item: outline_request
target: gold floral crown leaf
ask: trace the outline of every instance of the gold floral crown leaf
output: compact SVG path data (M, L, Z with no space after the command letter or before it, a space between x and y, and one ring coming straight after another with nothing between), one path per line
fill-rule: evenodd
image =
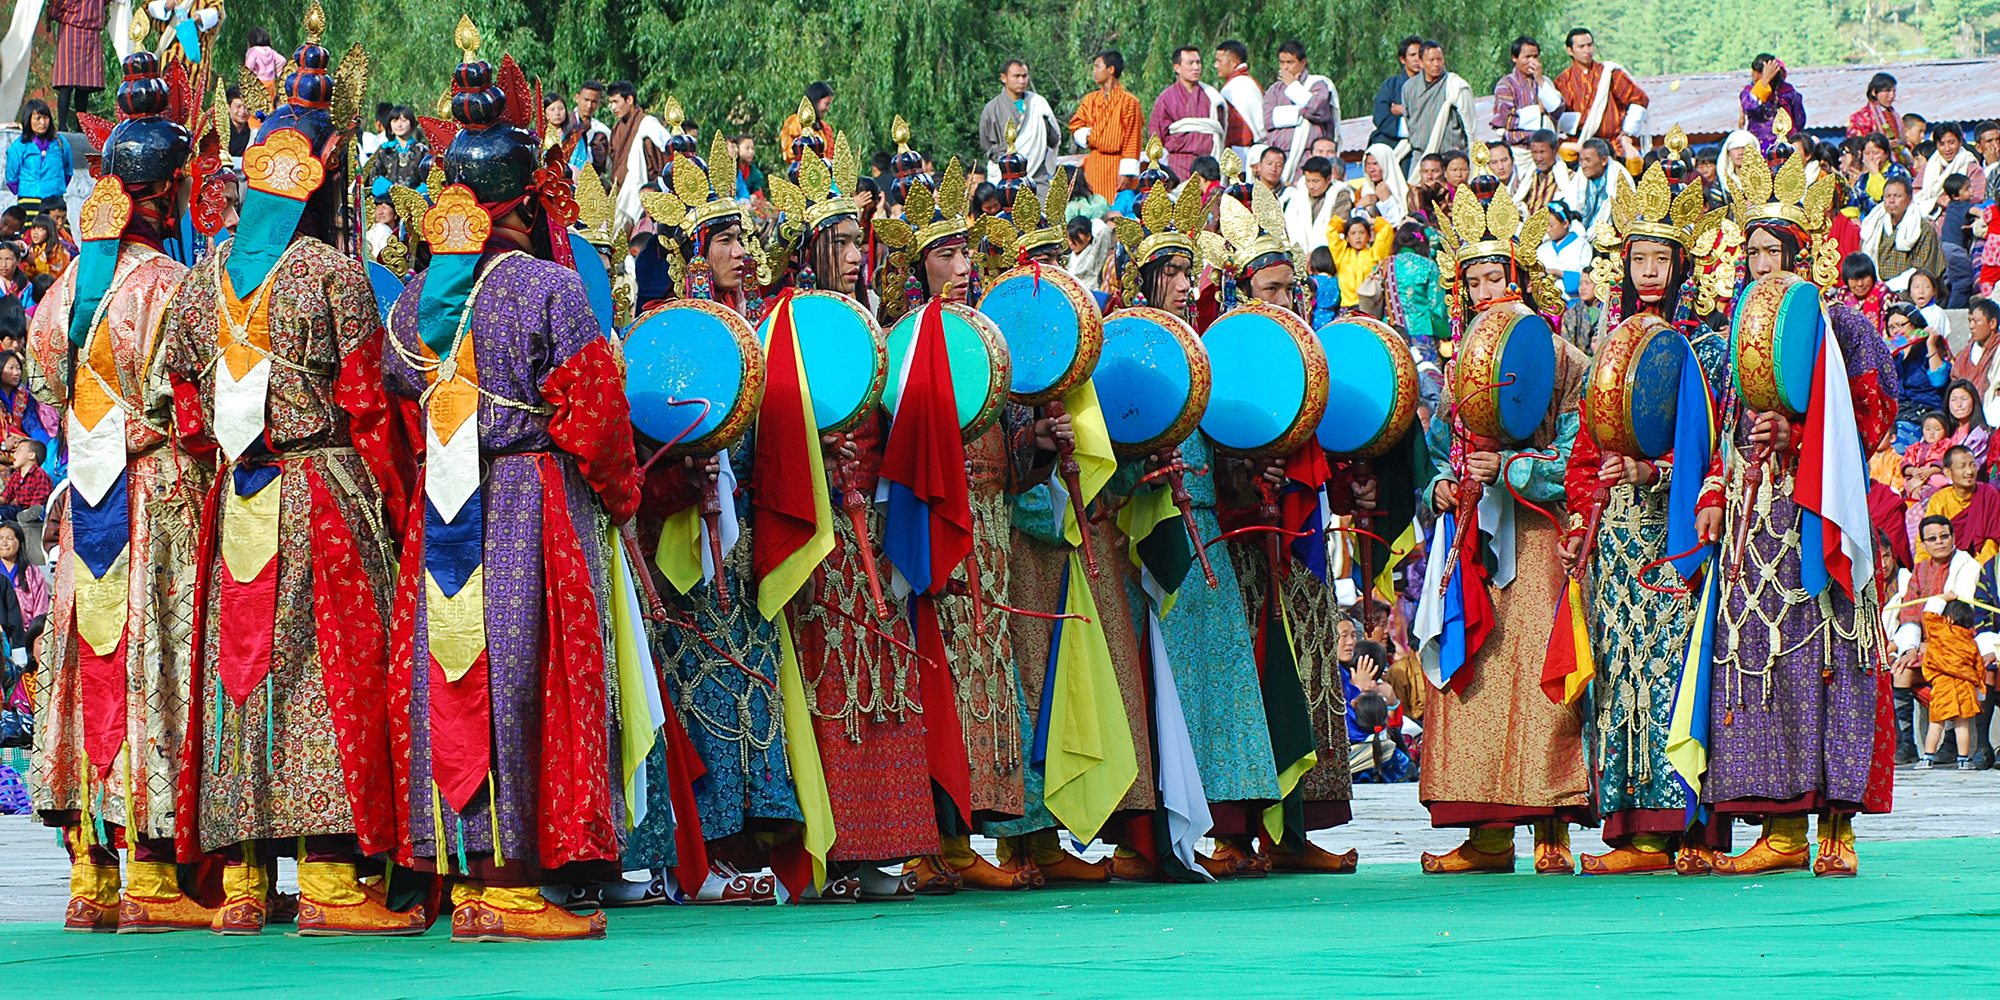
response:
M586 162L578 172L574 195L578 208L578 220L584 227L583 235L594 247L605 248L615 243L616 218L615 205L603 186L593 166Z
M828 162L828 166L834 193L852 199L857 192L859 175L859 163L853 146L843 131L836 134L832 155Z
M681 228L687 216L685 205L673 194L661 191L640 191L639 198L644 213L661 226L677 229Z
M682 134L685 115L683 107L674 96L670 95L664 99L661 111L661 119L666 126L670 137Z
M1005 123L1003 139L1006 148L1010 153L1019 133L1019 121L1011 118Z
M1194 232L1194 245L1198 251L1194 263L1197 270L1206 264L1226 264L1229 256L1229 248L1227 240L1218 232L1202 229Z
M248 66L241 66L238 73L237 86L246 107L254 117L266 115L272 110L271 96L264 83Z
M893 117L891 138L897 145L897 154L911 152L908 144L912 136L912 132L906 120L899 114Z
M775 174L767 177L769 189L769 199L782 215L791 220L803 220L807 210L808 203L805 193L787 178Z
M1816 212L1808 202L1810 186L1806 183L1805 154L1803 149L1794 149L1791 156L1775 170L1754 150L1747 150L1739 174L1738 221L1743 230L1760 221L1776 221L1792 225L1809 235L1824 231L1828 225L1827 209L1831 206L1831 176L1819 178L1828 184L1824 195L1811 195L1811 201L1820 204Z
M389 192L389 197L396 213L404 222L408 231L416 238L421 238L423 227L430 205L422 194L404 185L393 185Z
M948 217L963 217L969 215L969 193L966 188L966 173L959 160L955 155L949 162L944 175L940 180L937 191L937 210Z
M1245 172L1245 167L1242 160L1232 148L1224 152L1219 164L1219 173L1224 182L1230 182L1241 178Z
M206 135L215 134L222 144L226 146L231 134L232 123L228 114L228 100L225 85L218 76L208 112L199 116L200 126L193 138L193 146L198 151Z
M1163 233L1170 228L1174 220L1173 205L1170 195L1164 183L1156 183L1146 196L1140 210L1140 220L1150 234Z
M1144 228L1137 220L1121 216L1111 221L1114 229L1114 233L1119 242L1129 253L1136 254L1137 248L1146 236Z
M1231 246L1244 246L1256 238L1257 225L1256 220L1251 210L1243 205L1235 197L1225 197L1221 204L1220 233Z
M1538 257L1539 249L1545 238L1552 216L1545 207L1532 212L1520 223L1519 236L1515 245L1515 260L1524 268L1539 270Z
M1203 185L1198 183L1184 184L1175 206L1174 227L1182 233L1194 233L1201 230L1206 217L1207 203L1204 198Z
M914 230L905 219L893 218L876 219L873 228L875 234L888 245L899 250L906 250L914 240Z
M1043 213L1045 218L1058 225L1066 223L1066 211L1070 196L1071 184L1069 171L1058 169L1049 183L1043 204Z
M360 123L364 98L372 62L359 42L353 44L340 62L334 74L334 88L329 111L334 128L344 133L353 129Z
M909 185L905 199L905 218L913 228L913 236L931 223L934 216L934 193L927 183L917 182Z
M800 160L798 186L809 201L817 203L828 199L831 187L831 178L824 159L815 155L809 155Z
M797 113L798 121L803 131L811 131L815 129L816 121L816 113L810 100L802 96Z

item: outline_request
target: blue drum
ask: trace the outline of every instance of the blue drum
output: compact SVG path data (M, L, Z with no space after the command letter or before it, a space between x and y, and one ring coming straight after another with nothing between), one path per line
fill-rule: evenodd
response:
M1691 360L1691 352L1682 335L1663 319L1647 312L1621 321L1598 350L1584 400L1584 417L1588 429L1603 451L1635 458L1656 459L1672 449L1683 365Z
M394 306L405 290L405 282L383 264L370 259L366 266L369 279L383 323L387 325Z
M997 325L1006 343L1012 366L1010 394L1015 401L1030 406L1056 400L1090 376L1099 359L1103 336L1103 319L1093 296L1067 272L1049 265L1016 267L999 277L982 297L977 308Z
M568 236L576 270L583 284L587 299L602 331L608 336L614 331L615 317L611 280L598 249L573 230Z
M875 319L852 297L828 291L795 291L789 303L789 318L794 327L820 434L842 433L856 426L881 400L887 372L886 341ZM769 338L785 307L773 308L756 334L768 350Z
M1733 322L1733 371L1742 402L1754 411L1777 411L1796 421L1807 413L1813 375L1820 347L1829 327L1816 285L1790 272L1775 272L1752 283L1739 300Z
M1418 374L1407 343L1394 329L1371 317L1358 315L1328 323L1314 333L1329 360L1330 384L1327 407L1316 433L1319 443L1336 459L1361 459L1379 457L1404 437L1414 420L1419 399Z
M944 304L941 319L956 406L964 442L974 441L997 422L1011 382L1011 365L1006 343L994 321L974 309L958 303ZM882 401L893 417L899 406L906 367L922 318L929 307L912 310L889 332L887 344L888 370Z
M643 316L631 329L623 346L627 364L626 390L635 428L675 456L710 454L731 446L748 430L760 405L766 381L765 359L754 330L741 316L724 306L708 300L675 300Z
M1102 349L1092 380L1114 450L1128 458L1142 457L1182 442L1196 429L1208 405L1212 373L1205 346L1183 319L1156 307L1133 307L1117 311L1104 320Z
M1475 438L1504 448L1528 440L1548 415L1554 396L1555 361L1554 334L1546 319L1517 302L1507 302L1480 313L1466 329L1451 368L1451 387L1460 420Z
M1329 392L1328 358L1311 330L1295 313L1253 300L1215 320L1202 336L1213 374L1210 400L1199 425L1223 453L1244 458L1275 457L1287 455L1312 438L1326 410Z

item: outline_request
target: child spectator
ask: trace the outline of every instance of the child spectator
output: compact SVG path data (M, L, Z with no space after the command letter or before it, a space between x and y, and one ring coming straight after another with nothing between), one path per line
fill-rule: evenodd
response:
M1904 295L1909 304L1915 307L1924 317L1927 329L1940 332L1948 329L1944 307L1938 303L1939 289L1937 277L1924 268L1915 268L1909 273Z
M1984 668L1972 628L1974 617L1972 607L1950 590L1925 602L1923 620L1924 644L1922 671L1930 684L1929 723L1922 754L1915 765L1918 769L1931 769L1947 723L1952 725L1957 749L1956 770L1973 770L1967 750L1974 745L1971 721L1980 715L1984 689Z
M1311 321L1315 330L1337 318L1340 313L1341 296L1341 284L1335 273L1335 265L1331 251L1323 246L1310 251L1309 260L1314 305Z
M1867 254L1858 251L1847 255L1840 264L1843 287L1839 301L1855 308L1872 322L1879 333L1885 330L1883 310L1886 292L1880 285L1874 259Z
M65 247L60 232L51 216L45 214L36 218L31 224L27 232L29 238L28 257L23 263L24 268L30 276L45 274L58 277L65 271L71 261L71 254Z
M1330 237L1328 245L1340 291L1340 305L1343 312L1350 311L1359 304L1361 285L1378 263L1392 255L1394 230L1386 220L1378 217L1372 220L1364 216L1354 216L1341 221L1343 238L1335 240Z
M49 474L40 465L46 458L46 448L40 441L22 438L15 441L10 452L12 462L11 475L4 489L0 489L0 520L15 521L24 510L45 504L53 488L53 482Z
M273 38L269 30L261 25L249 29L246 40L248 46L244 58L244 65L265 87L269 98L275 102L279 74L285 65L285 57L274 48Z
M1943 472L1943 459L1945 452L1954 446L1952 419L1946 412L1933 411L1923 415L1920 424L1921 438L1907 446L1904 452L1904 473L1907 494L1914 500L1920 502L1949 483Z

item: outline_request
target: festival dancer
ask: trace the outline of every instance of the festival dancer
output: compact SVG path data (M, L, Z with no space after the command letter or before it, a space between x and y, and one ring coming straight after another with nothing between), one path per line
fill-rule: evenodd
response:
M323 12L312 3L281 105L265 118L243 160L246 189L235 238L217 247L186 276L164 321L160 357L181 439L199 454L219 447L220 472L205 504L189 722L176 809L178 851L184 862L203 851L227 851L223 900L211 930L227 935L260 933L269 916L271 857L299 851L300 934L418 934L428 926L426 908L390 909L383 889L358 883L356 862L395 851L400 840L388 698L388 619L392 593L391 530L400 527L408 457L393 403L383 389L381 319L366 271L333 243L353 244L359 234L341 226L349 136L356 124L365 74L354 72L358 51L330 78Z
M1564 565L1573 572L1587 544L1594 544L1586 590L1597 680L1594 684L1599 801L1609 853L1581 856L1581 871L1588 875L1641 873L1676 869L1685 874L1705 874L1716 848L1727 848L1728 824L1689 823L1691 789L1666 753L1676 692L1694 624L1694 595L1681 587L1677 568L1663 565L1649 581L1669 593L1642 586L1642 568L1694 546L1693 513L1707 456L1668 454L1651 461L1601 451L1592 432L1576 436L1565 475L1567 526L1561 552ZM1686 338L1706 388L1681 398L1677 419L1701 430L1690 439L1708 441L1706 397L1720 401L1726 394L1729 366L1727 338L1706 320L1715 313L1714 288L1702 282L1711 259L1698 248L1717 247L1724 211L1705 213L1701 190L1687 164L1675 159L1669 169L1655 163L1636 188L1622 189L1612 213L1618 245L1616 268L1623 279L1605 290L1614 319L1649 314L1669 322ZM1596 538L1586 536L1593 508L1603 504ZM1617 420L1616 414L1586 414L1586 423ZM1685 148L1677 127L1669 136L1669 149Z
M465 54L453 77L452 115L458 131L440 157L446 186L426 216L431 266L409 284L391 314L385 373L389 390L419 408L424 432L421 472L405 522L394 625L396 724L410 735L397 743L407 789L408 853L418 867L452 876L453 940L522 941L603 937L604 915L574 916L544 899L537 886L577 881L577 871L606 870L619 856L623 808L612 778L619 768L607 705L607 627L616 554L602 525L630 522L639 491L621 372L567 256L574 204L558 150L546 160L533 130L537 106L511 57L496 67L475 55L480 39L466 18L455 41Z
M1734 446L1712 464L1701 501L1701 536L1715 539L1729 526L1722 562L1731 567L1722 597L1713 671L1708 775L1700 796L1722 823L1738 818L1763 820L1763 835L1744 853L1715 857L1715 873L1734 876L1811 867L1816 875L1851 876L1857 872L1851 816L1884 807L1889 765L1877 744L1884 633L1870 558L1852 558L1853 579L1821 554L1805 552L1798 535L1811 497L1835 501L1834 488L1800 482L1801 469L1838 467L1838 442L1881 441L1894 416L1894 360L1868 320L1851 307L1835 302L1826 305L1832 336L1824 343L1829 358L1836 348L1847 378L1829 381L1827 398L1811 400L1818 421L1840 418L1823 408L1836 393L1851 400L1852 425L1827 425L1817 441L1777 412L1730 414ZM1771 155L1784 162L1775 172L1754 149L1745 154L1734 203L1745 238L1745 279L1793 270L1829 291L1837 280L1837 251L1824 237L1832 178L1805 184L1805 153L1777 145ZM1820 815L1817 860L1806 837L1809 816ZM1753 501L1748 483L1753 466L1762 474L1762 492ZM1864 510L1859 550L1870 549ZM1837 531L1835 521L1814 519L1823 532ZM1808 569L1817 570L1817 591L1807 589Z
M1419 791L1435 827L1468 827L1468 839L1454 851L1421 856L1426 873L1508 872L1514 869L1514 827L1533 826L1535 872L1567 875L1574 871L1568 826L1594 824L1578 707L1552 704L1539 685L1557 600L1564 587L1558 525L1514 500L1509 485L1531 503L1547 505L1562 499L1562 476L1579 427L1578 406L1588 359L1559 335L1554 335L1553 393L1543 420L1518 450L1455 434L1452 382L1429 426L1429 448L1439 469L1424 494L1439 512L1458 512L1461 478L1470 476L1486 486L1477 531L1468 538L1453 578L1467 605L1464 646L1445 650L1441 587L1448 537L1433 537L1433 571L1426 575L1416 626L1434 693L1425 716L1426 750ZM1538 212L1523 223L1510 196L1492 197L1499 184L1482 168L1454 200L1444 242L1452 257L1452 296L1458 321L1469 322L1484 309L1561 303L1560 291L1534 261L1548 217ZM1463 647L1462 663L1443 659ZM1486 566L1495 566L1488 590Z
M773 845L794 839L805 819L788 757L785 711L778 694L783 656L778 624L759 607L753 557L756 530L754 444L747 438L705 462L654 462L646 478L638 533L667 585L661 595L685 625L670 629L661 663L673 665L675 709L707 775L694 791L708 866L701 884L679 884L689 902L763 905L777 902L777 878L762 871L771 865ZM755 324L767 310L758 276L762 255L748 213L735 199L735 171L726 141L718 134L706 161L689 151L675 153L671 166L672 192L644 192L644 209L658 227L653 244L672 279L671 297L719 302ZM681 560L663 535L678 519L691 518L704 486L713 482L732 506L741 535L723 538L723 564L705 572L697 554ZM677 826L676 810L655 808L633 832L626 867L681 867L669 831ZM674 141L688 146L675 125ZM783 470L762 470L770 476L790 474Z
M919 691L920 673L908 604L885 592L874 600L883 583L883 519L873 503L887 434L887 413L877 404L846 432L821 438L824 465L841 487L834 503L847 505L847 515L833 517L835 544L811 583L794 600L792 613L805 697L814 732L788 734L791 740L814 738L837 834L829 858L829 881L801 899L840 902L905 899L915 892L915 876L886 874L881 867L937 853L940 839L934 816ZM780 239L795 241L779 248L790 259L793 287L865 299L864 252L854 193L859 177L854 151L843 133L836 135L830 159L808 154L797 161L796 178L770 177L772 201L781 212Z
M185 206L178 190L192 150L188 130L162 116L170 101L154 55L143 51L126 58L116 101L124 118L99 143L105 154L95 190L79 212L83 251L36 309L28 334L29 382L39 400L68 410L69 484L68 499L49 515L61 544L43 661L47 665L31 783L43 822L59 827L72 861L71 896L63 926L78 931L208 929L215 912L181 891L175 865L174 791L186 724L195 568L195 526L210 477L174 440L171 414L153 406L146 374L161 319L187 268L163 252L163 239L178 232ZM114 846L120 829L130 858L123 894Z
M1030 868L1003 871L972 850L969 837L976 823L1022 816L1025 808L1025 755L1016 702L1022 691L1011 632L995 607L974 608L974 601L1010 604L1010 497L1047 478L1055 466L1058 421L1037 417L1028 407L1005 404L995 425L962 449L967 485L969 560L959 560L979 576L964 596L942 596L934 602L940 634L936 659L949 661L949 684L965 755L962 763L946 749L953 721L933 714L930 684L924 692L932 774L941 842L939 855L911 860L904 871L918 877L918 893L933 894L965 888L1016 890L1032 887L1037 874ZM955 159L936 181L921 171L922 155L908 148L909 129L899 116L891 133L899 148L892 161L895 192L907 206L904 220L877 220L876 233L893 249L877 276L885 324L934 302L961 303L976 300L977 271L973 256L962 171ZM923 598L917 609L920 652L931 657L922 638L928 629ZM928 543L935 552L946 542L933 534ZM893 453L897 430L892 422L889 449ZM931 428L932 439L955 431ZM906 579L912 570L898 565Z
M1165 684L1150 681L1144 721L1155 725L1170 712L1184 718L1185 746L1176 748L1156 731L1147 736L1153 764L1138 779L1158 788L1162 770L1183 756L1200 798L1189 809L1184 830L1165 813L1174 806L1164 795L1160 810L1140 821L1128 821L1112 860L1114 879L1204 881L1217 877L1262 875L1245 853L1215 857L1201 856L1195 843L1221 815L1247 830L1248 819L1280 796L1267 733L1251 637L1230 552L1224 545L1209 549L1206 562L1216 577L1215 587L1189 576L1170 600L1164 592L1151 592L1121 543L1116 548L1136 632L1149 636L1148 670L1171 678L1175 700L1167 704ZM1218 233L1202 231L1210 206L1199 186L1187 186L1176 201L1163 171L1154 170L1133 221L1119 225L1116 300L1124 306L1157 308L1196 328L1195 289L1206 260L1224 261L1228 248ZM1120 518L1142 547L1153 532L1187 530L1172 519L1144 531L1124 513L1169 503L1166 481L1153 474L1180 465L1194 529L1204 540L1218 537L1216 484L1209 441L1197 428L1187 439L1146 459L1123 462L1108 489L1125 498Z
M1337 476L1316 438L1285 457L1259 463L1229 463L1236 474L1222 476L1225 527L1257 523L1258 483L1276 495L1280 528L1311 534L1277 547L1279 565L1273 573L1265 536L1253 535L1230 540L1246 610L1256 635L1263 699L1283 802L1276 812L1249 816L1241 831L1223 833L1218 816L1216 861L1253 865L1254 869L1346 875L1355 871L1359 854L1351 849L1338 855L1310 842L1306 833L1350 822L1352 787L1349 759L1346 687L1340 665L1338 625L1343 616L1326 564L1320 498L1331 493L1329 506L1343 513L1354 510L1354 482L1344 474ZM1301 251L1288 238L1276 199L1264 185L1252 185L1249 208L1234 198L1224 201L1221 228L1231 247L1221 306L1225 316L1239 295L1307 318L1313 305L1296 266ZM1286 788L1285 732L1308 727L1315 761ZM1289 660L1297 675L1298 687L1275 683L1273 673ZM1272 602L1271 582L1280 584L1279 601Z
M1035 614L1012 615L1006 623L1017 658L1021 690L1016 700L1023 746L1033 746L1047 706L1045 695L1068 672L1092 670L1100 662L1084 650L1106 654L1122 698L1114 707L1108 696L1094 709L1114 711L1131 731L1135 774L1150 771L1141 654L1130 620L1126 591L1116 572L1076 572L1080 531L1091 531L1095 554L1122 551L1123 538L1105 519L1077 525L1065 494L1054 477L1012 497L1009 603ZM1059 831L1069 818L1081 825L1096 819L1106 840L1121 839L1121 816L1151 815L1153 782L1134 780L1114 802L1108 797L1071 809L1072 796L1059 795L1053 807L1045 796L1047 759L1024 769L1024 809L1021 818L986 822L982 831L999 839L996 850L1002 870L1032 869L1036 886L1061 882L1099 883L1111 879L1112 861L1086 862L1063 848ZM987 220L988 269L997 274L1015 266L1063 268L1070 253L1062 221L1068 194L1067 174L1058 172L1045 200L1027 185L1014 194L1011 212ZM1075 435L1081 487L1102 491L1116 466L1093 386L1087 381L1063 396L1064 416L1057 426ZM1082 585L1097 612L1091 622L1044 617L1070 612L1069 588ZM1003 178L1020 166L1001 160ZM1044 745L1064 735L1043 729ZM1100 554L1101 571L1114 558ZM1095 455L1093 471L1082 468Z

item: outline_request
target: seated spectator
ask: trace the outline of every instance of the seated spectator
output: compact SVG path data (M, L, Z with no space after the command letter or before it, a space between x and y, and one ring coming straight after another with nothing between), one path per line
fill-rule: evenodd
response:
M1908 303L1895 303L1885 310L1888 344L1897 364L1898 446L1906 446L1918 439L1918 421L1924 413L1943 409L1943 387L1949 380L1950 365L1943 336L1929 333L1924 316Z
M1914 501L1925 501L1934 492L1950 484L1943 470L1944 453L1954 446L1951 418L1942 410L1925 413L1920 421L1920 439L1909 444L1904 450L1903 471L1907 493Z
M11 474L4 489L0 489L0 520L15 521L23 511L44 505L53 489L53 480L41 466L47 455L46 446L33 439L22 438L15 442L9 452L12 461Z
M20 267L21 258L26 254L26 248L16 242L0 242L0 295L22 301L26 304L32 304L30 281L32 276Z
M11 589L21 610L26 638L31 642L38 636L52 606L53 599L48 572L38 564L39 554L28 551L25 531L13 521L0 522L0 575Z
M1954 379L1966 379L1972 382L1984 403L1994 383L1993 370L2000 361L2000 334L2000 304L1989 299L1977 298L1968 303L1968 325L1970 336L1967 344L1954 359L1952 373ZM1989 426L1993 425L2000 412L1986 414Z
M1906 178L1892 177L1884 182L1882 200L1861 220L1861 250L1875 259L1878 276L1892 280L1911 268L1925 268L1935 274L1944 272L1944 262L1938 233L1930 221L1912 205L1911 184Z
M1392 688L1382 677L1382 665L1390 656L1381 644L1368 640L1355 641L1352 659L1342 664L1344 694L1348 700L1347 721L1350 750L1350 773L1354 781L1386 783L1413 780L1409 756L1397 743L1394 734L1400 729L1401 713Z
M1927 330L1943 333L1949 329L1943 305L1938 304L1939 288L1936 276L1931 272L1921 269L1915 269L1907 274L1907 280L1899 291L1903 299L1918 310L1924 317Z
M1872 322L1879 334L1886 330L1883 309L1889 294L1879 281L1874 261L1866 253L1856 252L1845 255L1841 263L1841 274L1843 287L1838 300L1857 309Z
M1951 485L1932 495L1925 508L1925 514L1947 518L1953 530L1956 548L1971 553L1974 559L1983 563L2000 553L2000 490L1977 479L1978 469L1970 449L1954 445L1945 454L1945 471ZM1920 554L1916 557L1921 564L1926 558Z
M30 276L46 274L59 277L69 265L72 255L54 221L49 215L44 214L33 221L27 231L29 242L27 259L22 264Z
M0 353L0 438L10 439L17 434L42 442L53 440L61 425L59 412L33 398L32 393L22 384L24 375L23 356L16 351Z
M1946 414L1955 427L1949 439L1952 444L1963 445L1973 452L1978 466L1983 469L1987 466L1991 428L1980 402L1978 389L1970 380L1956 379L1946 386Z

